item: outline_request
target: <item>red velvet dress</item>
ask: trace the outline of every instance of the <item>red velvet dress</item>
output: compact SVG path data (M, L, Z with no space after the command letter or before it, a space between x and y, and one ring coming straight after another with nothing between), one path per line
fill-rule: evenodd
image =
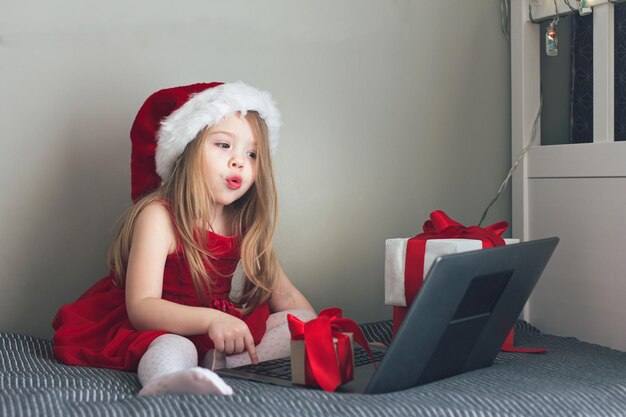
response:
M90 287L76 302L62 306L52 322L55 332L53 340L53 350L55 357L66 364L99 367L135 371L139 361L153 340L166 332L157 330L137 331L131 325L126 310L124 289L116 287L113 282L113 272ZM212 274L215 284L212 290L210 306L241 318L240 314L228 299L231 288L231 279L240 257L239 243L237 237L226 237L209 232L208 243L210 251L219 258L213 262L213 266L220 274ZM192 306L200 306L188 267L181 248L175 253L168 255L165 263L162 298L177 303ZM259 343L265 332L269 309L264 303L244 319L250 329L255 342ZM213 343L206 333L187 337L196 345L200 360L207 351L213 348Z

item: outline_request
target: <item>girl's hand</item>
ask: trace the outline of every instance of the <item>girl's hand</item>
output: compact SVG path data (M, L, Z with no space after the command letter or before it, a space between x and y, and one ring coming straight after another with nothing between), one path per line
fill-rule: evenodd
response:
M258 363L258 358L253 338L247 324L242 320L226 313L222 313L219 318L212 320L208 327L208 335L212 340L217 351L230 355L236 353L240 353L246 350L249 355L251 360L254 364Z

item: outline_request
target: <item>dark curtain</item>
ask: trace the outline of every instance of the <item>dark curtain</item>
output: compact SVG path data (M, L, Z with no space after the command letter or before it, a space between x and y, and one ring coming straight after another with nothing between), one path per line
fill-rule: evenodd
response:
M572 66L570 102L570 143L582 143L593 142L593 14L581 16L575 13L572 20L571 60Z
M626 3L615 4L615 90L615 141L626 141Z
M574 14L572 30L572 78L572 84L570 98L570 143L576 143L593 142L593 15L581 16ZM615 105L615 141L626 141L626 3L615 4L615 35L614 39L615 45L614 61L615 85L614 97Z

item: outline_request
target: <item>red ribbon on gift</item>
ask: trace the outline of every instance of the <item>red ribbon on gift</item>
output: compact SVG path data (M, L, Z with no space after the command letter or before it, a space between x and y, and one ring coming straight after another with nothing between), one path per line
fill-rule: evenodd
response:
M421 288L424 277L424 255L426 251L426 242L430 239L452 239L452 238L481 240L483 248L488 248L505 245L505 241L501 236L508 227L508 223L504 221L498 222L484 228L473 226L467 227L449 217L443 211L437 210L431 213L430 219L423 224L423 232L408 240L405 261L405 296L407 307L394 306L393 323L393 334L395 335L408 310L409 306ZM514 330L512 328L501 349L508 352L538 353L545 352L545 349L535 349L517 348L513 347Z
M321 387L325 391L333 391L344 382L352 380L354 376L352 348L349 337L345 332L353 333L354 340L367 351L373 362L374 359L364 335L359 327L353 320L342 317L342 310L338 308L329 308L320 312L317 318L304 323L292 314L287 315L288 324L292 340L304 340L305 346L305 385ZM337 348L335 352L333 338L337 338Z

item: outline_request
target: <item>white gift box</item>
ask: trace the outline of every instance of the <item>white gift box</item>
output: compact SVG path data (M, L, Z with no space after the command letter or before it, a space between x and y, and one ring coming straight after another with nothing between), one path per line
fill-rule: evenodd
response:
M384 273L385 281L385 304L395 306L406 307L407 303L405 295L405 270L407 243L410 238L396 238L386 240L385 247L385 269ZM426 246L424 260L424 271L423 276L425 280L428 273L436 258L443 255L458 253L482 249L483 245L481 240L471 239L430 239L426 241ZM504 239L506 245L519 243L520 239Z

